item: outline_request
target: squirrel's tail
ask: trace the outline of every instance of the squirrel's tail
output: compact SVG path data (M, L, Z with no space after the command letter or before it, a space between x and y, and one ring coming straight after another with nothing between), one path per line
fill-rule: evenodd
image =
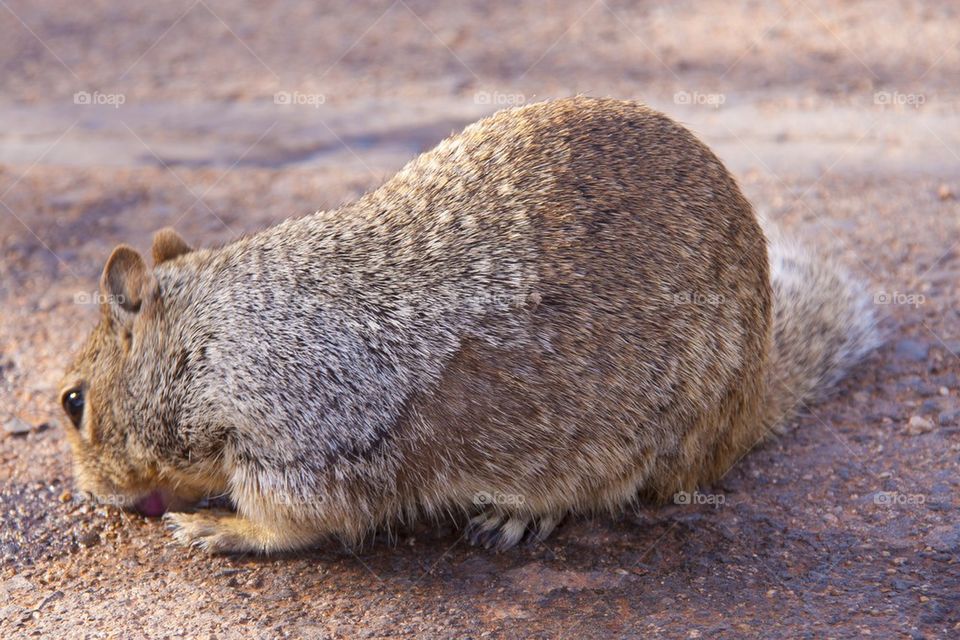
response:
M780 432L791 416L804 408L808 402L821 398L848 370L882 341L871 299L861 285L847 274L839 265L782 237L778 230L767 222L762 225L767 237L771 279L774 297L773 342L767 369L765 408L765 427Z

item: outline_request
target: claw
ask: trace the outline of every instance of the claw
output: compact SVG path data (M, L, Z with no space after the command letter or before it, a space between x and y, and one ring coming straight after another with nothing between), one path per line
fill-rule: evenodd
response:
M537 527L532 526L535 518L516 515L505 516L490 512L484 512L472 518L468 524L466 534L471 544L488 549L494 548L500 551L510 549L526 537L530 539L541 540L547 537L556 525L557 519L551 516L546 516L537 520Z

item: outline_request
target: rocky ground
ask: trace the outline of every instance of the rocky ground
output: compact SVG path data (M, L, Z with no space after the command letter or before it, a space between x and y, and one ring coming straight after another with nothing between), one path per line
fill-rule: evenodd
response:
M359 2L327 3L194 1L134 3L1 0L0 10L0 344L0 637L765 637L957 637L960 633L960 290L960 125L957 78L960 67L960 10L952 3L786 1L499 3ZM154 229L173 224L194 244L210 245L279 220L354 199L448 133L501 106L582 92L644 99L692 127L729 163L755 207L807 242L837 255L867 283L890 338L832 397L793 421L789 434L750 453L719 483L685 504L639 510L619 518L568 520L547 543L500 554L473 549L448 525L412 530L354 552L334 546L278 558L211 558L172 545L160 522L82 502L75 496L57 396L61 368L94 321L97 277L112 246L123 241L145 250Z

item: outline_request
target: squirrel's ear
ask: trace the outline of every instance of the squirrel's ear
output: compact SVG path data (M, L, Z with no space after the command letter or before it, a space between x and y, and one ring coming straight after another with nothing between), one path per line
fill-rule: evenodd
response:
M152 253L154 265L158 265L164 262L190 252L192 249L180 235L171 227L167 227L157 232L154 236L153 240Z
M158 284L154 276L147 268L142 256L129 246L121 245L116 248L107 261L101 279L101 290L104 295L104 303L115 317L122 322L127 323L140 311L143 303L158 294Z

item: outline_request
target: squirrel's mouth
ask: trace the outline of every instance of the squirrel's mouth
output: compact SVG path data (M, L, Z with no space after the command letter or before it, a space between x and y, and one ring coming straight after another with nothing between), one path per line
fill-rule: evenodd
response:
M155 490L134 502L134 509L144 516L149 517L160 517L166 513L168 506L168 501L161 490Z

